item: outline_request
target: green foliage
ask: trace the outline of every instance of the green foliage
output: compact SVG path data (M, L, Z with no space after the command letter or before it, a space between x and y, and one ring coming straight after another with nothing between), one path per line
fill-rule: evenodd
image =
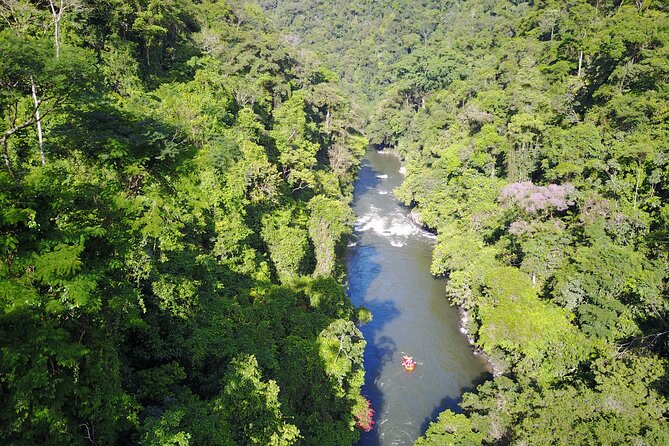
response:
M567 310L539 300L528 276L513 267L503 267L489 270L484 280L485 291L484 296L485 301L480 304L478 314L481 322L479 341L486 351L492 352L497 348L501 348L511 353L519 353L524 357L518 367L528 375L534 377L542 383L553 381L554 375L563 376L574 370L580 360L584 359L588 351L586 339L570 322L572 316Z
M319 349L320 355L325 365L325 370L328 376L338 382L339 388L343 395L351 388L350 379L355 379L356 371L362 371L362 359L365 343L360 332L355 326L353 322L340 319L333 322L320 333L319 338Z
M244 1L63 1L53 10L47 3L18 0L0 3L0 308L0 441L10 444L350 444L357 440L354 413L361 408L363 339L351 320L356 316L334 274L340 274L338 251L350 230L352 181L367 143L397 147L405 162L408 177L396 194L438 232L432 271L447 277L450 300L469 310L471 335L490 353L502 356L506 372L463 397L464 414L444 413L420 444L667 444L666 412L668 175L668 17L662 2L513 1L411 2L259 2L288 35L280 36L259 7ZM507 186L528 194L509 199ZM330 66L319 65L318 52Z
M279 211L271 215L266 215L263 220L263 224L262 235L263 239L268 246L270 256L275 266L279 277L282 282L287 282L298 277L301 271L303 261L307 252L308 244L308 235L306 230L302 227L290 226L293 219L290 209Z
M473 424L471 419L462 414L456 414L448 409L440 414L438 420L431 424L425 436L418 439L414 444L418 446L439 445L445 445L452 446L456 445L467 446L475 446L482 445L486 436L484 432L480 432Z
M351 324L354 313L340 283L329 275L338 260L330 256L318 279L309 278L317 256L309 238L310 202L317 194L324 194L311 219L323 221L317 244L333 251L350 222L349 195L365 141L351 127L350 107L331 74L314 60L284 45L256 6L215 1L97 1L31 2L19 0L0 3L0 311L0 441L4 444L224 444L350 444L358 439L353 411L362 383L361 338L356 328L336 332L356 360L345 372L329 378L320 351L323 335L332 324ZM294 364L305 364L306 374L296 373Z
M176 446L188 446L190 444L191 435L183 431L175 431L178 427L180 423L186 415L183 409L169 411L156 420L151 420L147 423L146 428L147 432L142 439L142 444L149 446L167 445Z
M492 356L501 358L500 376L464 397L465 414L444 413L419 444L665 444L668 427L655 410L665 402L666 391L667 320L667 143L669 12L662 2L543 1L379 2L363 1L349 4L303 0L298 2L261 2L297 43L325 53L326 59L368 111L367 138L378 147L394 146L403 158L408 176L395 195L438 234L431 272L447 277L446 290L451 300L468 311L470 336ZM639 381L632 386L627 374L638 369Z
M328 198L320 195L311 199L309 203L309 210L310 212L308 224L309 235L314 245L316 258L316 267L314 274L318 276L331 274L335 266L336 254L335 250L337 242L339 242L344 235L350 232L350 226L353 221L353 215L351 209L341 200Z
M445 89L431 88L424 103L398 131L389 125L406 160L408 176L398 195L439 231L432 272L449 276L447 289L453 301L470 310L472 334L485 350L497 357L500 350L514 384L479 388L477 397L465 397L465 415L446 414L423 440L456 444L514 442L529 444L614 444L661 441L668 428L661 422L653 428L636 424L643 419L658 419L644 408L607 412L608 403L620 408L598 385L608 373L598 367L603 360L615 368L667 354L665 342L648 346L644 341L665 332L666 296L662 297L666 275L666 256L647 243L662 218L656 203L666 200L666 191L655 183L666 166L656 142L666 140L666 124L650 120L653 98L666 96L666 75L642 75L656 52L666 53L666 11L656 5L619 6L573 2L568 7L555 1L533 4L501 2L486 10L482 2L470 1L454 9L455 21L439 30L447 47L467 54L462 80L453 80ZM534 185L524 202L509 206L505 181L518 190ZM629 338L637 348L623 356L609 355ZM649 383L637 394L663 398ZM560 204L562 191L576 188L570 198ZM618 394L624 393L630 386L618 380ZM456 433L456 418L465 425Z
M232 436L237 444L283 446L294 444L299 437L299 430L294 426L285 422L281 413L278 398L279 388L274 381L262 382L257 361L254 356L243 358L237 358L232 361L230 374L226 379L227 383L217 403L221 411L227 412L230 425L233 429Z
M276 142L276 147L279 153L278 161L289 184L297 188L311 187L315 186L315 179L310 169L316 165L316 155L321 147L310 140L310 133L315 130L308 120L304 109L305 101L303 94L295 93L275 111L274 117L277 122L271 133Z

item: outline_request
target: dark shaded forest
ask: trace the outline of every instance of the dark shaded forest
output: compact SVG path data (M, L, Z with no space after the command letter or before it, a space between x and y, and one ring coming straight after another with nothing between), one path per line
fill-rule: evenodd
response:
M353 444L367 413L367 402L361 395L363 338L354 323L359 318L340 285L343 268L338 256L350 230L352 182L368 141L350 126L350 104L338 87L336 76L308 53L286 46L257 6L216 1L160 0L2 0L0 6L0 308L0 443L22 445L112 445Z

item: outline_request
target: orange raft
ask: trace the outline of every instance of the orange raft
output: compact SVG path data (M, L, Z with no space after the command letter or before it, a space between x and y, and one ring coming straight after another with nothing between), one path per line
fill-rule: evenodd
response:
M402 364L407 371L413 371L415 368L416 363L412 357L405 355L403 357Z

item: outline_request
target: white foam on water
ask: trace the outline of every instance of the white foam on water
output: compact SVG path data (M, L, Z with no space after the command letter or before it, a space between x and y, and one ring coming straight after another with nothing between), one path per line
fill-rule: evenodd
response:
M379 235L387 237L397 236L402 237L406 237L419 234L423 231L410 223L410 222L402 213L398 212L381 215L377 209L372 208L371 212L358 218L355 224L355 229L360 232L371 231Z
M421 230L421 236L425 237L429 239L433 239L435 240L437 239L437 235L427 231L423 230Z
M351 247L353 247L357 245L357 242L351 242L346 246Z
M376 178L381 179L387 179L388 177L388 175L386 174L382 174L380 175L376 175Z
M421 232L421 230L410 223L410 222L404 215L400 214L392 217L390 228L392 235L402 236L407 237L413 235L419 235Z
M436 236L413 224L407 216L400 212L383 213L377 208L371 207L369 213L358 218L354 226L355 230L359 232L371 231L378 235L389 238L392 246L397 247L404 247L407 243L407 239L412 236L417 236L429 238L436 238Z
M387 195L388 193L387 191L379 190L378 193L380 195Z

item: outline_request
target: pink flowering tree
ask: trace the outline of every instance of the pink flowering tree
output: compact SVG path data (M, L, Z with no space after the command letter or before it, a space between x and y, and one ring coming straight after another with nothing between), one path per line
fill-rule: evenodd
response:
M529 181L509 184L502 189L499 198L500 203L508 209L520 209L522 213L512 212L509 217L517 219L509 224L508 232L516 243L520 269L527 273L531 278L532 284L539 286L545 282L564 261L565 247L570 241L563 221L551 214L566 210L575 204L575 187L569 183L561 184L551 184L544 186L536 185Z
M367 399L361 396L360 399L356 405L354 409L354 414L356 421L356 426L366 432L372 431L374 423L373 418L375 412L371 406L371 402Z
M568 183L560 185L556 184L550 184L546 186L539 186L534 184L530 181L512 183L504 187L500 194L499 200L503 204L516 206L531 214L542 213L548 214L552 211L564 211L575 204L574 197L576 190L574 186Z

